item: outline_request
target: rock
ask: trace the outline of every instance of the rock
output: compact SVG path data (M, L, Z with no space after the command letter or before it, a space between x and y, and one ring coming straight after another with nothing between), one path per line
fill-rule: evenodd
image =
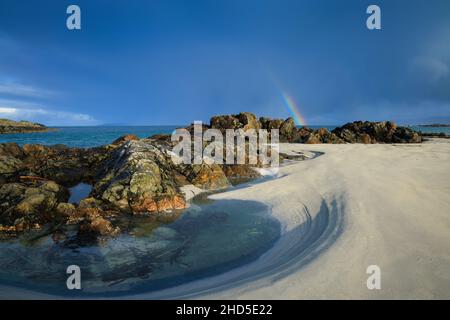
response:
M260 121L262 130L263 129L265 129L270 131L272 129L280 129L280 128L284 122L284 120L282 119L273 119L264 117L260 117L259 121Z
M297 129L293 118L291 117L287 119L280 125L279 132L280 142L290 142L293 140L295 132Z
M309 136L313 133L314 130L311 129L306 127L302 127L293 132L293 136L291 142L294 143L304 143L308 140Z
M335 144L344 143L344 141L338 137L333 133L329 132L328 130L324 128L321 128L313 132L314 136L321 142L319 143L328 143Z
M422 139L421 135L417 132L409 128L403 127L398 127L395 131L392 137L392 142L397 143L421 143ZM443 136L441 134L441 138L446 136L444 132Z
M391 143L395 142L408 143L414 143L421 142L420 134L408 128L402 127L398 127L395 123L388 121L379 122L357 121L356 122L348 123L341 127L335 128L332 132L338 137L346 142L353 143Z
M248 165L224 165L223 164L222 169L228 181L234 184L244 181L246 181L258 178L260 175L252 166Z
M235 116L231 115L222 115L220 116L215 116L210 119L210 124L211 128L224 130L229 129L236 129L241 127L241 125L239 121Z
M27 121L16 121L5 119L0 119L0 134L13 133L23 133L40 132L44 132L54 130L56 129L49 128L41 124Z
M287 120L279 119L273 119L264 117L260 117L259 121L261 124L261 128L267 130L269 134L272 129L279 129L279 142L291 142L295 139L297 130L298 130L292 117L285 119Z
M89 197L79 201L79 205L77 205L81 208L99 208L103 206L103 202L100 200L93 197Z
M16 179L20 172L24 167L23 162L19 159L10 156L6 156L0 155L0 184L6 183L6 182L10 181L12 177L16 177Z
M320 128L316 130L304 127L296 130L293 136L292 142L297 143L313 144L328 143L336 144L341 143L345 142L334 134L335 133L331 133L325 128Z
M420 133L419 131L419 135L423 137L430 138L442 138L446 139L450 138L450 135L448 135L444 132L434 132L436 133L430 132L425 132L421 131Z
M70 217L66 224L78 224L78 230L77 237L87 238L86 237L90 238L95 239L97 235L104 236L108 235L110 236L118 234L120 232L120 228L114 227L112 223L106 217L113 215L111 212L103 211L97 208L78 208Z
M22 149L15 143L4 143L0 144L0 156L9 156L17 158L22 158L24 155L24 153Z
M0 187L0 223L4 226L14 226L19 231L30 229L38 225L44 224L52 221L59 216L56 209L60 202L66 202L69 197L68 190L52 181L38 181L31 183L7 183Z
M231 185L230 184L220 165L214 164L209 165L205 163L200 164L202 165L191 165L183 166L180 170L182 174L186 177L188 181L197 187L202 189L211 190L216 190L225 188Z
M82 233L90 233L90 232L104 236L107 235L111 235L115 234L120 230L115 228L114 228L111 222L107 220L100 216L92 217L92 215L89 219L85 220L81 223L79 225L79 232Z
M235 116L239 121L242 126L239 128L244 130L245 131L249 129L253 129L258 130L262 127L261 126L255 115L251 113L247 112L243 112L236 115Z
M210 127L215 129L219 129L223 131L227 129L235 129L233 130L242 129L245 131L249 129L253 129L257 130L261 128L261 126L255 115L251 113L247 112L243 112L238 114L232 115L227 115L215 116L210 119Z
M56 208L56 212L60 215L65 216L70 216L74 214L76 210L76 207L73 205L74 204L61 202L61 203L58 204Z
M22 148L14 144L8 143L6 144L0 144L0 182L3 183L18 180L20 176L36 176L54 181L67 187L75 185L82 181L92 181L101 163L106 157L111 149L107 147L101 147L88 149L74 148L70 148L62 145L48 146L26 144Z
M144 212L154 212L168 210L180 209L185 207L184 199L175 180L175 168L168 153L153 145L149 139L143 139L138 141L128 141L112 151L108 158L99 172L93 190L93 195L115 209L127 212L139 213Z
M135 135L133 134L129 134L120 137L112 142L112 145L118 145L125 142L130 141L135 141L140 139Z

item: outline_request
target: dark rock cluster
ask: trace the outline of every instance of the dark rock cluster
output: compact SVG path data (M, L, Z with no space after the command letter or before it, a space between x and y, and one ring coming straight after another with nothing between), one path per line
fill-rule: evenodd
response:
M418 132L406 127L398 127L395 123L388 121L380 122L356 121L354 122L345 124L344 126L336 128L332 132L337 136L346 142L353 143L363 143L367 144L374 143L421 143L421 136Z
M250 165L247 158L245 165L205 163L197 164L177 164L172 161L171 152L174 143L169 135L156 135L142 140L133 135L127 135L116 140L109 145L88 149L72 148L62 145L49 146L37 145L28 145L20 146L14 143L0 143L0 236L14 236L26 230L39 229L48 224L52 225L52 232L60 238L63 234L63 226L70 225L76 227L80 237L94 239L98 236L117 234L120 230L114 222L115 217L125 214L159 213L176 211L186 208L186 201L180 188L184 185L191 184L206 190L216 190L226 188L232 183L255 178L260 175L252 167L264 165L260 163ZM251 113L245 112L234 115L216 116L212 118L209 125L204 125L202 131L211 128L222 130L279 129L280 142L301 143L412 143L421 142L421 136L416 132L406 127L397 127L393 122L354 122L335 129L331 132L323 128L317 130L304 127L298 128L292 118L284 119L257 118ZM92 190L89 196L78 203L69 203L69 188L81 182L92 184ZM185 128L193 132L193 125Z
M379 122L359 121L348 123L341 127L336 128L331 132L325 128L315 129L304 127L298 128L292 118L282 119L273 119L262 117L257 120L256 116L247 112L234 115L230 115L216 116L211 119L210 127L221 130L230 129L265 129L269 131L272 129L279 129L279 142L300 143L312 144L321 143L331 143L335 144L342 143L421 143L421 137L419 133L407 127L401 127L390 121Z

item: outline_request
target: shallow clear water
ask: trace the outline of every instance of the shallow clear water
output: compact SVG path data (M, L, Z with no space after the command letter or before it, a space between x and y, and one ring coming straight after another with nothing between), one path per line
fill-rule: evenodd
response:
M25 238L0 242L0 283L35 290L41 292L72 296L110 296L153 291L213 275L221 273L254 260L270 248L280 235L280 223L272 218L268 207L258 202L231 200L219 200L212 202L208 201L199 205L194 204L173 222L165 224L153 217L134 217L121 222L121 228L127 232L116 237L95 245L69 248L54 243L49 235L29 244ZM66 268L73 263L81 268L82 282L82 290L67 290L66 285L67 276Z
M0 143L7 142L15 142L20 145L27 144L42 144L46 145L63 144L72 147L83 147L81 148L93 147L108 144L120 137L127 134L134 134L141 138L145 138L155 134L169 134L178 126L97 126L95 127L61 127L54 131L36 133L4 134L0 135Z
M92 189L92 186L88 184L84 183L80 183L75 186L69 189L70 194L69 203L78 203L83 199L87 198Z

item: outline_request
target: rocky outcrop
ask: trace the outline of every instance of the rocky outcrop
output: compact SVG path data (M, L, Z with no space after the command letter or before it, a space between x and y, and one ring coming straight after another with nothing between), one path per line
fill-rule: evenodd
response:
M323 143L334 144L344 143L344 141L338 137L333 133L329 132L326 128L321 128L316 130L304 127L299 129L295 132L293 137L290 142L294 143L317 144Z
M26 230L40 228L42 224L57 220L61 218L58 214L57 208L61 202L66 202L69 197L69 192L63 187L52 181L48 181L38 179L33 181L9 183L3 184L0 188L0 229L18 232Z
M344 143L421 143L421 134L407 127L398 127L395 123L387 121L383 122L356 121L337 128L330 132L325 128L313 129L305 127L297 128L293 118L281 119L274 119L262 117L257 121L256 116L250 113L243 113L238 115L230 115L218 116L211 118L210 127L217 128L223 131L227 129L242 129L246 130L247 128L256 129L261 128L269 131L273 129L279 129L279 142L315 144L318 143L331 143L333 144Z
M395 131L392 137L392 142L397 143L421 143L422 139L421 134L409 128L405 127L398 127Z
M216 129L222 130L223 131L227 129L232 129L236 130L239 129L243 129L244 131L249 129L253 129L257 130L261 128L261 125L254 114L247 112L243 112L238 114L232 115L225 115L215 116L210 119L210 127Z
M448 135L444 132L435 133L425 132L420 132L420 135L425 138L440 138L449 139L450 137L450 135Z
M95 238L98 236L114 235L120 233L120 228L116 226L116 227L107 219L116 213L108 211L103 211L97 208L79 208L74 211L69 217L67 224L75 224L78 226L78 230L77 237L90 237Z
M41 124L27 121L16 121L5 119L0 119L0 134L15 133L25 133L40 132L44 132L52 130L56 130L55 129L49 128Z
M106 157L111 149L109 146L88 149L76 148L71 148L62 145L48 146L27 144L21 147L14 143L7 143L5 144L0 144L0 182L17 181L22 176L38 176L45 179L52 180L67 187L74 185L82 181L91 182L98 169L99 165Z
M25 145L21 147L14 143L0 144L0 231L15 234L26 230L39 228L45 224L76 224L79 238L94 239L98 236L118 234L119 230L114 221L114 217L125 214L151 214L171 211L175 212L186 207L186 202L180 187L189 183L206 190L218 190L226 188L232 184L256 178L260 175L254 168L264 166L259 160L254 163L250 161L249 153L245 151L244 164L226 164L227 145L223 150L223 164L210 164L206 162L199 164L180 164L172 162L171 153L174 143L169 135L156 135L142 140L133 135L127 135L115 140L112 144L100 147L87 149L71 148L61 145L50 146L36 145ZM315 130L307 127L298 128L292 118L282 119L257 118L253 114L245 112L241 114L212 117L210 125L203 125L202 130L213 128L223 131L227 129L238 129L237 136L249 129L279 129L280 142L301 143L402 143L421 142L420 134L408 128L398 127L393 122L354 122L335 129L331 132L324 128ZM93 185L90 195L76 204L68 203L69 193L67 189L81 182ZM60 239L65 233L58 228L53 231L60 234L56 238ZM250 146L250 142L244 139L246 151ZM186 128L193 133L193 125ZM238 153L244 150L238 149Z
M374 143L421 143L421 138L419 134L411 129L404 127L398 127L395 123L388 121L381 122L357 121L356 122L348 123L341 127L336 128L332 132L337 136L346 142L351 143L363 143L367 144Z
M129 141L112 151L101 167L97 176L93 191L95 197L102 200L113 208L125 212L135 213L148 212L154 212L177 209L183 209L186 205L178 186L175 181L174 168L169 155L165 152L144 139L139 141Z
M138 139L140 138L133 134L129 134L122 136L112 142L112 145L119 145L125 142L129 141L133 141L140 140Z
M187 179L190 183L202 189L209 190L217 190L225 188L230 186L230 183L220 165L216 164L211 164L201 163L203 164L184 165L180 166L180 171Z

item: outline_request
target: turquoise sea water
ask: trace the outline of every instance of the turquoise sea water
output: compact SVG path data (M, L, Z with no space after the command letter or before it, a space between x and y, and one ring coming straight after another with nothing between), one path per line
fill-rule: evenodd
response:
M108 144L121 136L128 134L134 134L141 138L148 137L155 134L169 134L178 127L183 126L106 126L84 127L60 127L55 131L39 133L15 134L6 134L0 135L0 143L7 142L15 142L20 145L27 144L42 144L46 145L63 144L72 147L83 147L81 148L93 147ZM438 133L443 132L450 136L450 127L432 127L410 126L412 129L424 132ZM317 129L323 127L331 131L337 126L324 126L316 125L309 128Z
M448 135L450 135L450 127L433 127L415 126L410 126L410 128L414 130L419 131L426 133L440 133L442 132Z
M120 137L127 134L134 134L141 138L145 138L155 134L170 134L177 128L183 126L111 126L57 127L55 131L36 133L8 134L0 135L0 143L9 142L15 142L20 145L29 144L39 144L48 145L63 144L72 147L78 147L85 148L98 146L108 144ZM331 131L337 126L311 126L311 128L319 128L324 127Z
M121 136L128 134L134 134L141 138L145 138L155 134L160 134L162 133L169 134L175 129L181 126L102 126L86 127L58 127L56 131L37 133L5 134L0 135L0 143L5 142L15 142L20 145L27 144L41 144L46 145L63 144L72 147L83 147L81 148L93 147L108 144Z

